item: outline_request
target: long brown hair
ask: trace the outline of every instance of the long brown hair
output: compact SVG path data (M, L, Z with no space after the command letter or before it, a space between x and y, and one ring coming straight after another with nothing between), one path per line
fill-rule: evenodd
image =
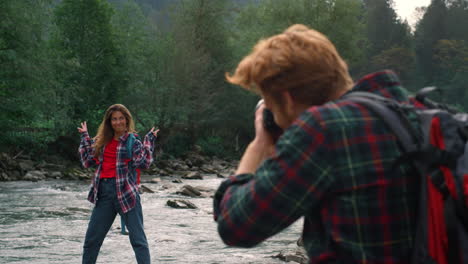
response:
M124 105L120 104L114 104L107 109L102 121L98 129L98 132L95 138L96 141L94 146L95 150L95 157L99 157L102 150L105 145L110 142L114 135L114 131L111 124L111 117L114 112L121 112L126 119L127 133L135 133L135 126L134 121L130 112Z

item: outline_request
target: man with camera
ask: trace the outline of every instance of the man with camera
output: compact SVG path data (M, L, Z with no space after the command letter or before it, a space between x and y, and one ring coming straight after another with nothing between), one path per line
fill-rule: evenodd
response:
M345 62L340 56L333 45L324 35L303 25L294 25L282 33L261 41L254 47L253 51L240 62L233 75L227 75L228 81L260 94L265 103L259 106L255 115L255 138L248 146L240 162L235 175L230 177L221 184L214 197L214 214L220 236L228 246L251 247L280 232L300 218L304 216L303 242L311 263L408 263L413 245L417 203L418 183L409 164L404 161L395 169L394 163L402 154L396 138L382 120L363 106L341 97L351 91L367 91L402 102L407 102L407 93L401 86L396 76L390 71L379 72L366 76L354 85ZM267 130L264 124L264 108L271 110L275 121L284 133L277 136Z

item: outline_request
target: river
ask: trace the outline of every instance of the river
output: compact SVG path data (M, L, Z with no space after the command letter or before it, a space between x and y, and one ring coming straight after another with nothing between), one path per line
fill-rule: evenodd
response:
M54 180L35 182L20 181L0 183L0 263L30 264L61 263L81 263L82 246L92 207L86 199L88 188L87 182L75 181ZM181 184L172 183L170 177L157 184L143 183L156 193L143 193L142 202L146 232L150 248L152 263L201 263L205 264L226 263L285 263L271 257L286 249L294 249L302 227L302 221L298 221L281 233L267 240L255 248L247 249L228 247L223 244L216 231L216 224L213 220L211 198L189 198L174 194L181 186L187 184L215 189L222 180L213 175L205 175L203 180L186 180ZM97 263L136 263L133 251L127 236L120 234L120 218L117 217L102 246ZM176 209L166 206L167 199L188 199L200 209Z

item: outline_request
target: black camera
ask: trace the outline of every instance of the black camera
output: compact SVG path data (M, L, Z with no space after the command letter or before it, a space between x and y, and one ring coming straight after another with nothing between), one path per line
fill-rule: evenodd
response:
M263 113L263 125L266 130L275 137L280 137L278 136L282 134L283 130L275 123L274 118L272 111L266 108L264 108ZM257 104L255 108L255 112L263 103L264 105L264 101L262 98Z

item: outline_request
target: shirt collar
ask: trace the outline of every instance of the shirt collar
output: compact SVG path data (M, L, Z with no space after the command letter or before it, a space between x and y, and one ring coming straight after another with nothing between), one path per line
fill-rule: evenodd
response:
M403 88L399 79L397 75L393 71L389 70L385 70L366 75L358 81L350 92L356 91L360 91L369 92L380 95L384 97L390 98L400 102L408 101L408 92Z
M130 133L126 132L119 138L120 141L124 141L128 138L129 134Z

